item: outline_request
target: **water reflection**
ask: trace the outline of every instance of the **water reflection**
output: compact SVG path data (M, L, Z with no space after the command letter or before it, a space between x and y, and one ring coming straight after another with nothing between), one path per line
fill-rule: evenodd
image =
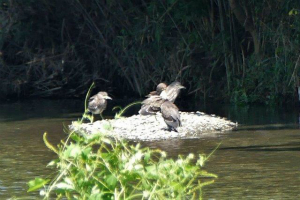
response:
M155 141L143 143L143 145L164 150L172 157L176 157L180 154L201 153L209 154L221 141L222 143L220 147L206 164L204 169L219 176L215 183L204 188L204 199L298 199L300 195L298 191L300 184L300 173L299 169L300 157L300 132L298 122L299 112L293 109L277 108L254 107L202 106L197 104L186 109L199 110L220 115L242 124L237 130L223 133L218 133L196 139ZM42 133L48 131L50 142L56 144L67 135L62 130L64 124L69 124L71 120L75 120L80 117L83 105L81 101L65 100L67 101L33 101L5 104L0 104L0 199L5 199L14 196L30 199L38 199L38 193L27 194L27 181L35 177L56 174L53 170L45 167L49 161L55 157L54 153L47 149L42 140ZM128 111L129 115L134 113L135 109ZM109 105L109 110L115 105ZM107 111L104 115L110 115Z

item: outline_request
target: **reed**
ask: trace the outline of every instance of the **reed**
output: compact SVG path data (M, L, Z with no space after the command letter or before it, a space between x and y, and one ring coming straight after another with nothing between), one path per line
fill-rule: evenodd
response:
M23 2L12 1L0 4L2 28L0 42L1 80L0 87L4 92L1 97L11 96L66 97L84 97L85 89L94 81L97 87L111 88L120 95L143 96L160 81L171 82L177 79L189 88L188 94L205 100L209 98L234 103L262 103L269 104L287 101L294 98L295 89L299 84L296 64L300 51L299 46L299 1L290 0L282 2L268 0L264 1L208 0L176 1L136 1L132 0L124 1L113 0L108 3L100 0L76 1L41 1L34 0Z

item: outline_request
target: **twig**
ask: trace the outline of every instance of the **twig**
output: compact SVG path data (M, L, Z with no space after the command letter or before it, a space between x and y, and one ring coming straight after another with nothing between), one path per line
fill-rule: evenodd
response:
M300 53L299 55L295 65L293 73L289 82L288 86L290 86L292 80L295 76L296 71L298 67L300 58Z

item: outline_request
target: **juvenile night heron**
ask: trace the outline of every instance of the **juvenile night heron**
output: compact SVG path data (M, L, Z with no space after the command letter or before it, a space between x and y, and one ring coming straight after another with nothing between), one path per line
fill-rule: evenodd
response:
M180 92L181 89L185 89L185 87L181 85L181 83L177 81L175 81L168 86L164 83L160 83L157 87L156 91L150 92L147 99L142 102L142 106L139 112L139 114L144 115L152 115L156 114L156 112L160 111L162 103L166 100L172 102L173 104L175 100Z
M156 112L160 111L160 107L163 102L162 98L159 96L163 90L164 91L167 87L167 84L165 83L159 83L157 86L156 91L153 91L149 93L146 97L149 97L142 102L142 106L140 110L139 109L139 114L144 115L152 115L156 114Z
M156 91L152 91L145 97L149 97L155 95L160 95L162 91L163 91L167 88L167 84L162 82L163 83L159 83L156 88Z
M178 95L179 94L181 89L185 89L185 88L180 82L176 81L172 83L166 88L166 89L161 92L160 97L165 100L167 100L173 103L176 99Z
M142 106L140 110L139 109L139 114L144 115L154 115L158 112L160 111L160 107L164 100L159 96L157 95L153 95L149 97L142 102Z
M90 98L88 104L88 109L93 115L97 114L101 114L100 115L103 120L102 112L106 109L107 103L107 99L112 100L112 98L108 96L107 92L101 91L95 95ZM92 123L93 121L93 116L92 118Z
M174 131L178 132L177 128L180 126L181 126L181 122L180 117L179 110L177 106L171 102L167 100L165 100L161 105L161 110L162 116L164 120L168 127L169 132L170 131L174 130Z

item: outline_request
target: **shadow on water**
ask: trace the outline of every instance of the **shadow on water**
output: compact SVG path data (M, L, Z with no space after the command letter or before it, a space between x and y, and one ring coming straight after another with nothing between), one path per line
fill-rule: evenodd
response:
M299 115L297 110L285 108L270 108L255 106L242 107L215 105L205 106L196 104L185 105L182 101L179 106L189 110L198 110L228 118L241 124L235 131L211 134L197 139L169 140L146 142L142 145L164 150L172 157L176 157L180 154L201 153L209 154L221 141L223 143L206 164L204 169L219 176L215 183L204 188L204 199L298 199L300 195L298 191L300 184L300 172L299 168L300 158L300 133L298 121ZM55 158L54 154L44 146L42 135L47 130L50 142L56 144L67 136L62 129L73 120L80 118L83 110L83 101L65 100L42 100L32 101L0 104L0 199L5 199L14 196L30 199L39 199L38 193L27 194L27 181L39 176L50 176L56 173L53 169L46 168L47 163ZM110 104L104 115L109 116L114 115L108 111L114 106L122 104L118 102ZM126 115L136 114L139 106L129 109ZM128 105L126 101L122 106Z
M261 145L249 146L237 147L233 147L219 148L219 150L223 150L246 151L300 151L300 142L295 142L297 143L290 143L278 145ZM289 147L295 145L299 147Z

